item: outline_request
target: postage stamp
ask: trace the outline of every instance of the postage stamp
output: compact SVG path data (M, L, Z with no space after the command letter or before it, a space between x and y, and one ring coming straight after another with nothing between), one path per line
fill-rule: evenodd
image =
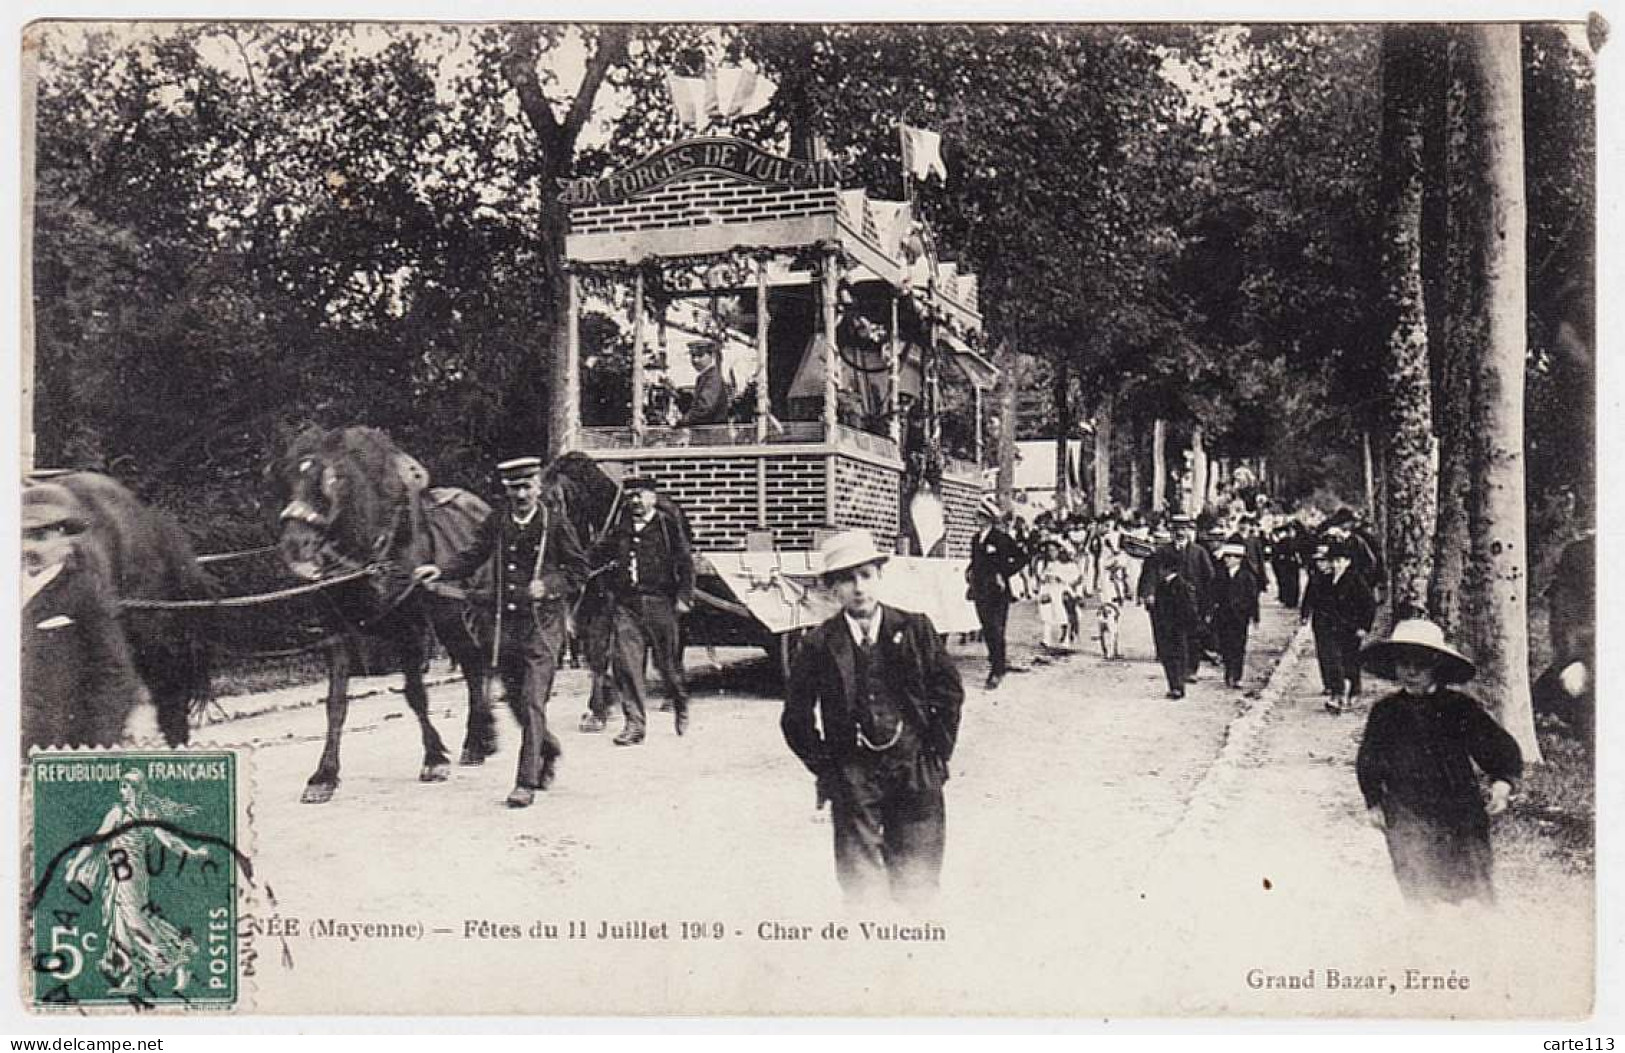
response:
M28 763L33 859L27 909L31 946L26 998L38 1010L108 1006L144 1008L233 1008L240 998L240 960L237 927L240 888L247 874L247 858L239 848L238 757L232 752L86 751L36 753Z

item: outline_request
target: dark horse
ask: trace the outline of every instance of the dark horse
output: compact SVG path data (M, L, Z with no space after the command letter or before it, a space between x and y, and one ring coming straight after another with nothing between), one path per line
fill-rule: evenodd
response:
M489 659L484 614L463 594L412 586L410 570L464 547L491 509L481 498L461 489L427 487L427 472L380 431L362 426L324 431L313 427L300 435L273 469L283 562L299 577L313 582L372 566L374 573L323 591L321 605L337 638L328 647L327 737L321 759L301 798L306 803L326 803L339 786L341 738L347 713L347 680L363 634L391 644L404 674L406 699L420 725L424 753L419 780L434 783L449 778L449 760L444 743L430 720L424 672L433 630L463 672L470 704L460 764L478 765L497 750L495 728L486 688Z
M206 599L214 594L213 584L199 566L187 536L168 514L147 506L116 480L90 471L51 475L49 481L67 489L84 509L90 526L76 543L82 557L93 564L121 601ZM126 604L120 612L120 620L135 668L156 708L160 729L170 746L184 745L190 737L190 716L209 696L210 661L206 635L207 612L162 610ZM52 699L25 699L29 705L52 705Z
M543 500L553 512L564 514L572 524L594 571L577 606L577 622L590 621L609 612L613 601L609 589L611 578L606 561L615 558L611 537L616 516L623 506L620 484L611 478L588 456L579 452L568 452L554 459L544 470L541 482Z

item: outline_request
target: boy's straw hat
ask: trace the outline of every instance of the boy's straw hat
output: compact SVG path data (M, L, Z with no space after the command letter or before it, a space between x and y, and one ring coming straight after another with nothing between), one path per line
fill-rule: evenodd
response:
M864 529L849 529L835 534L824 541L820 548L822 559L821 573L826 576L871 563L884 563L889 559L889 555L878 550L869 531Z

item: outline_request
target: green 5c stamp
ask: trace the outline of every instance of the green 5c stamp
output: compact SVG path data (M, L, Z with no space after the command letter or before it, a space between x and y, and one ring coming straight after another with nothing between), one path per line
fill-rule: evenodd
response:
M38 1008L102 1006L228 1008L237 1004L239 993L237 918L239 885L249 877L246 858L239 850L237 759L231 752L156 752L86 751L39 753L29 759L33 862L28 914L32 926L29 977L32 1004Z

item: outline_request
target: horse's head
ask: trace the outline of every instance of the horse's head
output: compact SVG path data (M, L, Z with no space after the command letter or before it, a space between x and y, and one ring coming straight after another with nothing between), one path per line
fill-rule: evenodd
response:
M567 517L584 543L590 545L597 541L608 525L616 504L619 487L590 457L578 451L572 451L557 458L545 468L542 479L542 499L548 506L551 514L561 514Z
M338 565L363 565L389 543L391 511L404 496L401 481L392 468L396 451L386 435L373 429L354 427L325 432L313 428L300 435L273 469L271 482L278 511L279 551L284 562L298 577L315 581Z

